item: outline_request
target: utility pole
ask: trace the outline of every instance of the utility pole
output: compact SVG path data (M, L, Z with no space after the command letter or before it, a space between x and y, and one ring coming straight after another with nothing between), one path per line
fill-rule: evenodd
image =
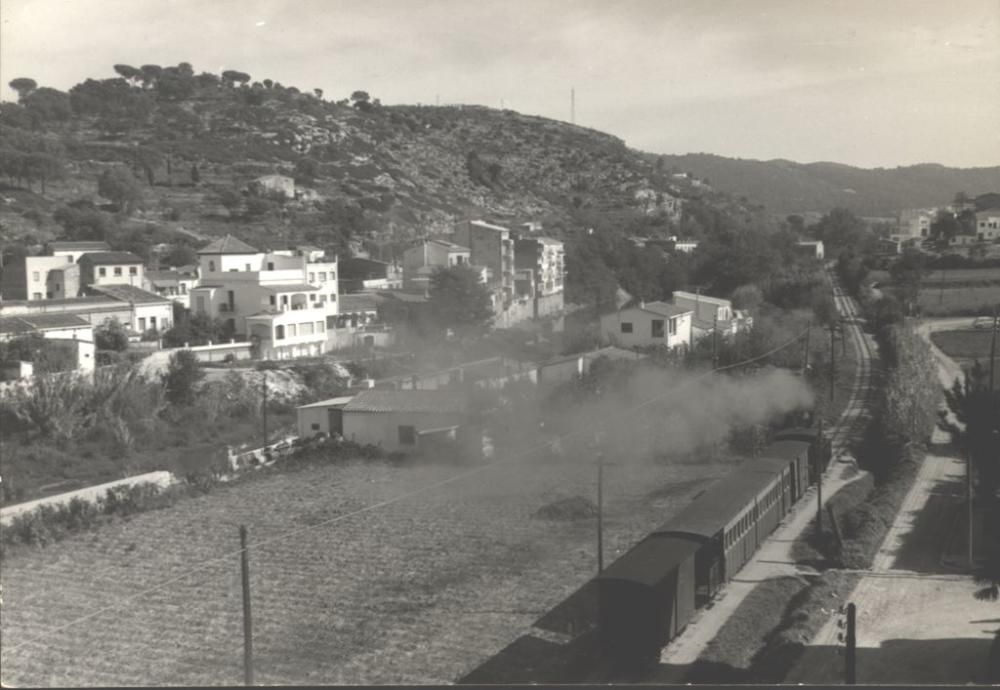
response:
M243 608L244 656L244 684L251 687L254 683L253 672L252 627L249 570L249 564L247 542L247 529L245 525L241 525L239 530L241 546L241 564Z
M266 446L268 441L267 422L267 407L268 401L267 374L267 370L263 370L263 390L262 413L262 417L263 445Z
M854 685L856 681L856 605L848 602L846 611L847 617L846 642L845 667L845 683L849 685Z
M990 355L990 364L989 387L990 394L994 391L994 380L998 331L1000 331L1000 313L997 306L994 306L994 313L991 342Z
M820 417L818 428L817 445L813 450L814 464L814 471L816 475L817 499L817 534L822 536L823 528L823 509L822 492L823 470L821 462L822 449L823 445L823 421Z
M967 448L965 452L966 466L966 478L967 500L968 542L967 555L969 568L972 570L974 566L973 537L974 527L973 488L971 457L971 453Z
M830 330L830 400L833 401L835 393L835 326L832 322L829 326Z
M598 440L597 453L597 467L598 471L597 488L597 504L598 509L597 518L597 545L598 573L603 572L603 451Z
M712 360L712 365L713 369L718 368L718 315L716 311L713 320L713 338L712 345L713 349Z
M802 369L802 375L807 375L809 363L810 346L811 328L812 324L811 321L807 327L805 342L804 355Z

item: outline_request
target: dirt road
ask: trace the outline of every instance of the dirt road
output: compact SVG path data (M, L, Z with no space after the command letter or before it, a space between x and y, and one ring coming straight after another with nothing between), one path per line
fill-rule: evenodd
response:
M964 570L962 559L956 557L955 541L961 542L965 526L964 463L949 450L947 433L936 430L933 445L874 562L871 573L865 575L849 598L857 607L857 658L856 683L955 684L982 682L990 641L1000 619L1000 604L976 601L972 595L976 588ZM786 683L843 683L844 659L838 640L837 620L834 616L810 643L809 649L786 677ZM961 370L936 347L941 382L950 385ZM917 331L929 342L929 332L962 326L966 320L949 319L921 324Z

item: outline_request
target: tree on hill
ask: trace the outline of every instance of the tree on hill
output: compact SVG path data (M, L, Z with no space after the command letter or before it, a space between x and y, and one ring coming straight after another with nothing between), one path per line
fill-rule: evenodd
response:
M113 66L114 71L126 80L132 84L137 84L141 82L142 78L142 73L140 69L126 64L117 64Z
M78 202L73 204L60 206L53 212L53 219L64 228L63 237L68 240L77 241L93 240L98 241L106 241L117 231L117 222L113 216L96 208L91 204Z
M18 94L19 101L23 99L37 88L37 83L34 79L28 78L16 78L9 82L9 86Z
M37 128L44 122L65 122L73 116L73 112L68 94L48 87L42 87L24 96L21 101L31 115L33 126Z
M138 181L127 168L119 166L106 170L98 179L98 192L101 196L110 200L117 206L118 210L126 215L130 215L142 200L142 191Z
M441 328L452 328L459 332L472 333L480 331L486 327L492 318L490 294L487 288L479 282L479 274L465 266L456 266L437 270L431 275L429 307L437 322Z
M164 385L166 398L173 405L179 407L190 406L195 400L195 386L205 375L197 356L189 350L181 350L171 355L166 372L160 376Z
M247 83L251 80L251 76L249 74L235 70L226 70L221 74L222 82L227 86L232 87L237 84L242 85Z
M141 65L140 70L143 87L148 88L155 86L164 69L161 66L152 64Z
M367 112L372 110L372 106L370 96L367 91L357 90L351 94L350 100L354 108Z

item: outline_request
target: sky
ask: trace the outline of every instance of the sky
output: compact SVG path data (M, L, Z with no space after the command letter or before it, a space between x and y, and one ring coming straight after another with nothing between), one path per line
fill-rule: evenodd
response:
M4 101L17 97L6 85L13 77L33 77L40 85L66 89L87 78L115 77L112 66L190 62L197 72L234 69L303 89L322 88L327 99L341 99L362 88L385 103L473 103L571 121L571 90L575 91L575 123L614 134L633 147L657 153L708 153L741 158L837 162L864 167L892 167L928 162L964 167L1000 165L1000 0L1 0L0 5L0 76Z

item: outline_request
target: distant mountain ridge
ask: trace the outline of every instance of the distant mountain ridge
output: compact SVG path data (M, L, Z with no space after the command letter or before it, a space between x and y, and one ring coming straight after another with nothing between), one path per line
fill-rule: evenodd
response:
M931 163L893 168L864 169L831 162L800 163L781 159L762 161L699 153L693 154L659 156L665 168L707 179L718 190L764 204L769 212L780 214L816 212L824 213L835 207L846 207L857 214L867 216L890 216L902 209L943 205L951 202L957 192L963 191L971 196L1000 190L1000 166L973 168L953 168Z

